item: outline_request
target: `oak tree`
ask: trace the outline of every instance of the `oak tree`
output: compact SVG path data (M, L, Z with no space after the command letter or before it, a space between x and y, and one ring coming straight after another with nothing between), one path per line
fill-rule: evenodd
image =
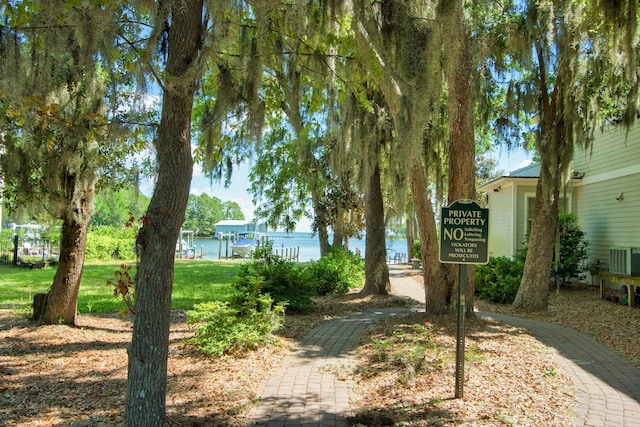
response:
M135 100L126 96L131 86L131 75L123 71L113 71L124 57L113 49L113 42L120 34L113 18L122 12L118 3L101 4L94 2L61 6L50 2L25 1L2 4L3 26L0 33L0 102L2 113L0 120L5 151L2 157L2 169L5 179L5 195L16 206L41 205L62 224L59 264L42 312L37 314L44 323L75 324L76 304L81 280L87 229L92 215L95 189L102 179L107 181L118 165L126 165L124 157L140 143L130 125L134 111L124 106ZM121 162L114 164L113 158L120 158Z

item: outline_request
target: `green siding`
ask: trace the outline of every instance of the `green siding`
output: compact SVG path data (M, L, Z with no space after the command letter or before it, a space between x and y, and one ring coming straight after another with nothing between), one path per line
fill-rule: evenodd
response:
M586 234L586 238L590 243L590 258L600 260L608 268L609 252L610 247L640 247L640 173L582 186L578 194L578 206L580 226ZM623 192L623 201L615 199Z
M592 146L586 149L576 148L574 156L573 169L580 173L585 173L585 177L594 177L600 174L635 166L640 165L640 126L636 125L628 133L623 129L616 128L595 136Z
M585 155L583 150L578 150L575 155L574 170L585 174L577 190L577 211L581 228L586 232L586 238L590 244L590 259L600 259L602 267L608 268L609 256L609 249L613 247L640 247L640 126L636 126L627 133L624 129L616 129L596 137L590 155ZM616 200L622 195L621 200Z

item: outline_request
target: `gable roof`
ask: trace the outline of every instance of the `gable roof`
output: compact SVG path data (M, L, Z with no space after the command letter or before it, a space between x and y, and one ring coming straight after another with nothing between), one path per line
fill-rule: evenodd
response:
M540 163L532 163L524 167L511 172L504 176L508 176L514 178L538 178L540 174Z
M537 180L540 175L540 163L531 163L531 164L511 172L502 175L492 180L477 187L477 190L486 192L494 189L506 183L513 183L521 179L526 184L526 180ZM574 185L582 179L585 174L572 171L571 180L577 180Z
M540 173L540 163L533 163L524 167L500 176L477 187L477 190L485 192L490 191L506 183L513 182L517 180L537 180Z

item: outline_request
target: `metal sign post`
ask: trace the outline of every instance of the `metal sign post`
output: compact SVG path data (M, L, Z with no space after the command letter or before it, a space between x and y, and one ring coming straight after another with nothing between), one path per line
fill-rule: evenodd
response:
M458 200L449 206L442 208L440 236L440 263L455 263L459 265L458 274L456 353L456 373L455 398L462 398L464 393L465 326L466 292L466 269L463 264L486 264L488 260L488 209L480 207L477 202L470 200Z
M455 388L455 398L462 398L464 393L464 369L465 347L465 334L466 298L466 269L459 263L458 272L457 320L456 335L456 355Z

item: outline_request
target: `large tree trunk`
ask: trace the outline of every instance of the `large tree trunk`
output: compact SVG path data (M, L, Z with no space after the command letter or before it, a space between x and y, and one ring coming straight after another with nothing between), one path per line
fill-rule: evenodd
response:
M64 216L62 225L59 262L53 283L47 295L44 311L40 320L47 324L56 324L61 322L68 325L75 325L77 306L77 301L82 275L85 253L87 232L93 208L93 200L94 196L93 183L89 184L83 191L75 188L77 184L74 179L70 178L70 187L68 194L83 194L75 204L77 206L75 210L67 210Z
M320 255L321 257L329 253L331 246L329 242L329 234L327 229L324 225L323 227L319 227L317 231L320 247Z
M336 206L337 212L334 224L333 225L333 237L332 246L337 247L342 246L348 249L348 241L344 232L345 214L346 216L345 210L341 205Z
M167 76L158 136L155 142L159 167L157 184L137 240L140 259L135 291L135 307L136 313L131 344L128 350L128 375L125 410L125 426L166 426L166 391L171 299L174 269L175 246L184 218L190 187L193 165L190 143L191 114L197 74L194 70L199 52L202 29L203 1L195 1L176 1L172 6L168 39Z
M361 292L364 294L369 294L388 295L390 290L389 270L386 261L386 247L384 213L384 206L380 180L380 169L377 161L369 178L369 182L365 206L366 212L366 235L365 248L366 252L365 263L365 285Z
M561 94L566 92L561 88L568 79L562 77L567 75L559 74L555 81L554 90L549 94L549 82L542 49L538 43L536 47L539 61L540 75L540 125L541 134L537 142L537 147L541 157L540 168L540 175L537 182L534 215L528 239L528 249L522 279L513 306L521 309L533 311L547 310L551 268L558 227L558 203L563 174L568 170L573 155L573 139L571 133L573 131L564 119L566 100Z
M460 199L475 200L475 152L473 102L471 87L472 66L471 61L472 56L469 52L469 45L470 41L465 27L463 13L463 6L460 0L446 2L444 23L448 24L449 34L454 34L454 39L450 40L447 46L451 53L448 69L449 103L449 159L448 204ZM466 270L466 311L467 315L473 315L474 278L473 265L465 265ZM450 268L450 278L455 292L457 292L458 280L458 268Z
M426 309L427 313L442 313L449 310L451 301L451 290L444 265L439 262L439 245L437 235L435 217L424 171L420 159L415 159L411 167L410 182L411 190L416 210L420 242L422 255L423 275L425 287Z
M534 216L528 242L528 250L524 268L522 280L513 304L514 307L533 311L546 311L548 307L550 273L554 253L553 248L556 241L558 222L558 208L559 186L553 188L552 184L546 181L548 175L541 173L537 184ZM545 195L544 188L550 188L552 195Z

